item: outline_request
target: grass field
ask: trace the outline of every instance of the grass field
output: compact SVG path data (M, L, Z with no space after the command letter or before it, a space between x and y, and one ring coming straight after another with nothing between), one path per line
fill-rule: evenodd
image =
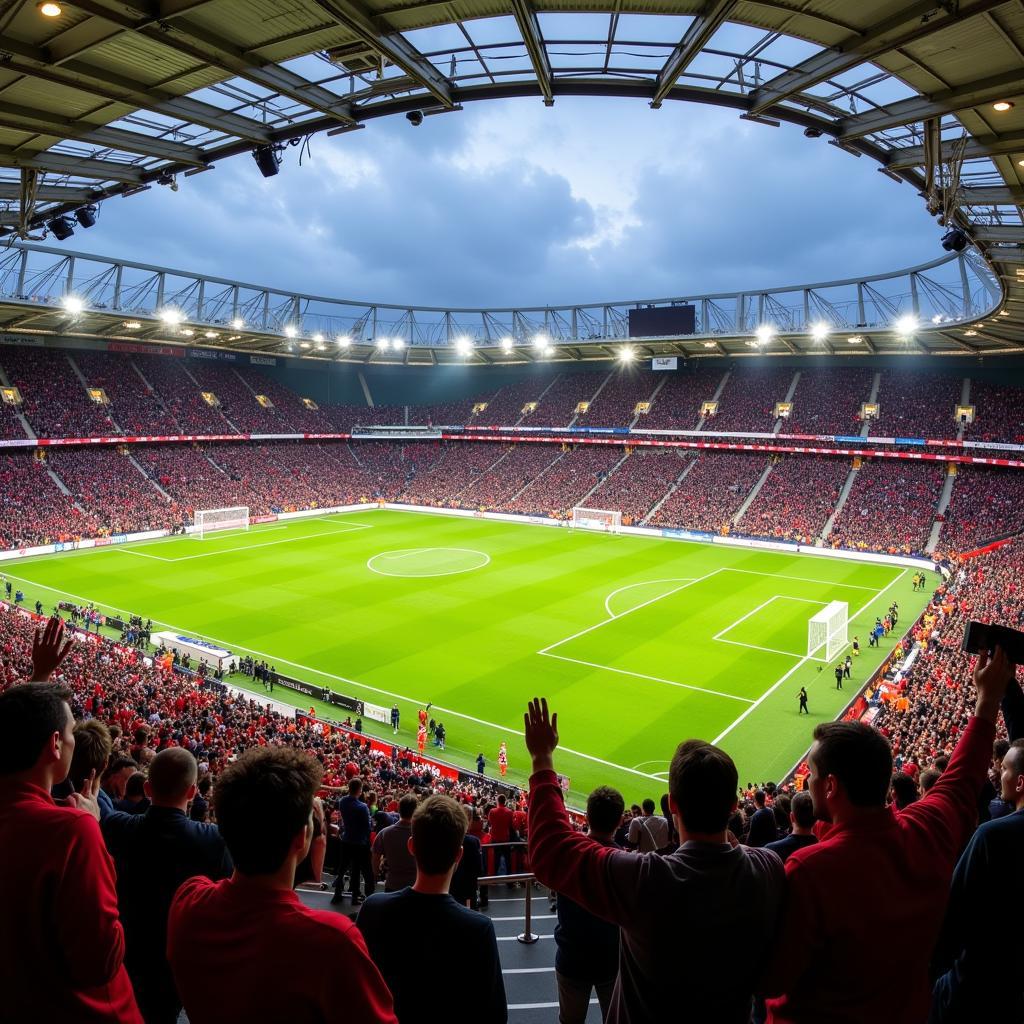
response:
M448 732L447 759L471 766L481 750L495 775L498 744L508 741L511 780L524 781L529 768L521 736L522 712L529 696L546 695L559 715L562 744L557 767L571 778L574 803L599 782L618 785L630 801L663 792L669 758L679 740L695 736L721 743L738 762L742 782L780 778L805 751L815 723L834 718L893 644L894 636L875 649L867 647L868 626L897 599L903 624L915 618L927 597L911 590L911 569L704 544L582 532L428 514L375 510L274 524L199 539L177 538L43 557L7 566L9 578L49 608L61 595L142 617L276 663L278 670L378 704L400 703L404 743L414 744L415 709L430 700ZM836 692L832 666L806 659L807 619L831 600L848 601L852 634L860 635L862 652L844 692ZM811 715L798 718L796 694L802 684L808 688ZM279 687L274 697L306 706L310 702Z

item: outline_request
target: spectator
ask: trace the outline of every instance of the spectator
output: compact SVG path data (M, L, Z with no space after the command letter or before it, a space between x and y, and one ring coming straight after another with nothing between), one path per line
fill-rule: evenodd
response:
M618 968L619 954L619 927L588 912L568 896L559 894L556 901L557 922L554 932L556 947L555 967L558 990L560 1024L583 1024L587 1016L592 989L596 991L603 1019L607 1018ZM621 793L603 785L592 792L587 800L587 818L589 838L603 846L615 849L614 834L622 819L625 805Z
M49 790L67 777L75 745L68 689L42 681L17 685L0 695L0 833L7 837L0 847L0 957L6 966L2 1014L11 1021L50 1020L142 1024L123 961L124 937L117 910L114 870L99 830L98 775L69 799L69 806L57 806ZM46 630L47 641L40 645L40 658L59 649L61 630L54 630L52 619ZM35 672L40 680L47 678L50 671Z
M1001 761L1001 798L1015 808L1013 814L985 823L976 831L956 866L943 933L934 962L943 971L934 987L931 1024L955 1024L977 1021L1024 1021L1024 981L1021 974L1021 942L1011 921L1008 929L1001 927L1007 895L1015 891L1024 859L1024 740L1015 740Z
M750 820L746 845L753 847L763 847L777 840L778 832L773 811L766 806L766 792L759 788L754 795L754 802L757 809Z
M343 915L306 908L293 891L296 866L304 859L312 840L312 805L323 774L320 765L307 754L286 748L260 747L248 751L221 773L215 793L218 822L235 867L231 878L215 882L203 877L191 878L180 887L170 908L167 954L178 991L191 1024L250 1024L254 1021L322 1022L395 1023L391 997L355 926Z
M682 845L670 856L618 852L576 832L568 820L552 758L558 743L557 716L549 716L546 700L532 702L527 715L525 733L533 769L530 784L529 833L531 863L538 880L621 929L620 964L607 1019L617 1023L674 1019L685 1001L687 1015L694 1021L713 1020L721 1024L747 1024L751 1013L753 977L735 966L762 963L779 920L784 885L782 864L774 854L728 843L726 825L736 803L737 775L734 763L721 749L695 739L679 745L670 767L670 804Z
M479 816L475 808L463 804L463 809L467 817L468 827L467 833L463 840L463 856L456 866L452 879L450 890L452 897L461 904L475 910L479 908L478 879L484 871L481 841L478 836L470 832L474 824L480 825Z
M432 796L418 806L412 818L411 848L416 862L415 884L399 891L372 895L359 912L358 923L374 961L379 967L395 999L396 1014L401 1024L434 1024L439 1018L439 1008L467 1007L474 1022L497 1024L507 1021L507 1007L494 927L489 919L459 905L448 892L453 873L462 855L467 822L463 808L448 796Z
M513 839L512 833L513 813L507 806L507 799L505 794L499 794L496 806L492 807L487 816L488 830L491 845L500 845L494 854L496 862L495 874L508 873L511 869L511 860L509 844Z
M628 844L630 849L646 852L660 852L670 847L670 832L667 819L655 814L656 805L654 801L648 798L643 801L641 814L630 821L628 833Z
M146 776L142 771L137 771L129 777L126 784L124 797L115 803L113 809L126 814L144 814L150 805L150 801L145 790Z
M339 800L338 807L342 825L341 848L339 866L332 903L342 902L345 874L351 873L350 885L353 906L360 904L364 898L374 892L375 884L370 855L371 816L368 807L360 798L363 787L362 779L357 777L349 782L347 795ZM365 895L359 891L361 878L365 885Z
M896 810L901 811L921 797L918 785L914 778L904 772L900 771L893 774L891 781L891 792L892 802Z
M115 803L123 799L128 780L138 769L138 764L129 757L117 756L112 758L102 776L101 791L107 798L106 807L101 797L101 809L106 813L114 808Z
M786 862L788 897L781 936L774 949L765 982L771 1024L831 1021L924 1020L929 1007L928 959L939 932L954 864L976 821L977 795L986 776L1001 698L1006 690L1011 668L998 648L994 658L980 655L974 676L977 693L975 716L962 735L949 766L930 793L895 815L885 805L893 767L890 745L877 731L861 723L837 722L818 725L809 758L809 786L816 816L833 826L818 844L792 854ZM875 960L870 985L865 985L861 956L882 935L901 937L901 956ZM844 887L857 876L871 879L871 904L849 899Z
M385 892L393 892L413 884L416 876L416 863L409 846L412 833L411 824L418 802L416 794L408 793L399 800L399 821L384 828L376 835L372 850L372 867L374 876L380 878L382 861L386 866Z
M195 793L197 769L194 755L179 747L170 747L158 752L151 765L144 791L153 803L141 816L110 812L100 822L105 840L116 865L118 900L122 911L126 945L125 962L140 1009L147 1024L175 1024L182 1008L166 958L168 912L176 891L185 880L198 875L215 880L230 877L232 864L216 826L189 821L185 810Z
M201 823L209 820L209 798L212 787L212 778L208 773L198 779L196 794L193 799L189 812L190 820Z
M785 864L791 854L804 847L812 845L818 841L812 830L815 822L812 797L809 792L801 791L793 796L789 815L791 826L790 834L781 839L766 844L765 848L777 854Z

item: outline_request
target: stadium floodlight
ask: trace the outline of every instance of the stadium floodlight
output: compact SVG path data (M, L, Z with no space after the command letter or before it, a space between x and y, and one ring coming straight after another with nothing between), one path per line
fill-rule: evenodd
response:
M203 336L207 339L215 339L218 337L217 332L213 331L206 331Z
M850 336L847 339L848 344L859 344L863 342L863 337L858 335Z
M292 324L288 324L284 326L283 332L286 338L292 339L296 337L298 333L297 328Z
M183 336L190 337L194 336L195 333L193 329L187 328L183 328L180 332Z
M931 319L932 324L938 324L942 322L943 318L941 314L935 314Z
M95 225L97 218L98 207L94 204L89 204L78 209L75 213L75 218L82 227L87 229Z
M399 336L397 336L392 339L392 347L396 350L402 350L405 346L405 339Z
M46 0L37 4L37 9L44 17L53 18L59 17L62 13L62 8L60 4L51 0Z
M828 324L820 322L813 325L811 329L812 338L817 343L823 343L830 333L830 328Z
M84 301L79 297L72 295L66 295L62 301L62 305L66 313L72 316L78 316L83 312L85 305Z
M763 324L758 327L755 332L756 343L760 346L768 344L775 335L775 328L768 324Z
M184 318L182 313L178 310L174 308L169 307L160 311L159 315L161 320L169 326L176 326L180 324Z
M341 335L336 338L336 342L339 347L343 348L347 348L352 344L352 339L347 335Z
M46 228L48 232L54 235L57 240L63 241L74 235L74 220L67 216L58 216L46 223Z
M313 334L312 339L314 342L321 343L324 341L324 337L322 333L318 332Z
M473 350L473 345L471 339L466 336L460 336L455 341L456 352L463 357L469 356Z
M897 319L893 325L896 332L902 337L908 337L913 335L919 328L919 321L913 314L907 314Z
M510 353L513 349L514 345L513 338L506 336L501 339L500 346L503 352Z
M533 345L538 349L543 350L549 346L549 339L543 333L539 333L533 337Z
M386 351L389 347L389 340L385 337L380 337L376 339L375 344L378 349L382 351Z
M549 358L553 356L555 352L555 347L551 344L547 344L542 351L543 357Z
M239 317L235 317L230 321L230 325L232 329L236 330L240 330L244 328L245 324L244 320Z
M633 360L636 354L634 349L629 346L624 346L618 350L618 358L623 362L629 362Z
M717 343L709 340L702 343L704 348L710 349L715 348Z
M142 323L137 320L131 320L123 322L123 327L128 330L138 330L142 328Z

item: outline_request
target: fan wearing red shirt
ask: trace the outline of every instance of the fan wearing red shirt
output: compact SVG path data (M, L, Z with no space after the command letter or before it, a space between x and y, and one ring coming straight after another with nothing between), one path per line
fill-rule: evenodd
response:
M0 695L0 835L6 837L0 845L0 951L4 982L0 994L0 1018L13 1021L65 1021L77 1024L143 1024L123 962L124 936L118 913L114 869L99 830L98 779L94 771L79 793L72 793L68 806L58 806L50 795L51 788L67 778L75 746L69 690L45 681L68 653L71 643L62 646L63 622L52 618L33 644L33 682L15 685Z
M769 1024L846 1024L925 1021L932 997L927 967L942 924L954 866L976 824L978 798L990 761L1000 703L1014 670L998 647L992 657L980 654L973 674L977 695L975 714L961 736L947 768L926 795L896 814L885 803L892 773L892 754L887 739L862 723L836 722L818 725L809 757L809 784L815 816L832 824L817 844L794 852L785 863L789 895L780 936L763 982L769 999ZM900 956L874 958L866 981L863 955L883 936L900 936Z
M369 956L362 936L346 916L305 908L294 891L295 871L309 850L313 833L313 799L321 782L322 768L313 757L292 748L264 747L249 750L220 774L215 793L219 829L234 862L233 877L217 882L198 876L180 886L169 913L167 954L175 982L191 1024L250 1024L254 1021L276 1021L291 1024L397 1024L390 992ZM327 965L324 970L310 972L310 964ZM273 963L273 972L261 968Z

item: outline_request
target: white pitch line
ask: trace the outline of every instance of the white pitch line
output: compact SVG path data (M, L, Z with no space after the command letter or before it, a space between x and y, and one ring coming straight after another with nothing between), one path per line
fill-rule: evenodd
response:
M782 685L786 680L809 660L811 656L807 655L802 658L735 720L711 742L717 746L730 732ZM881 590L877 591L862 607L855 612L851 619L855 619L860 615L909 572L909 569L904 569Z
M371 528L367 526L354 526L347 530L333 529L304 535L249 545L245 545L165 559L169 562L178 562L216 556L236 552L254 550L260 548L301 541L328 536L333 533L344 533L357 531ZM139 553L128 550L127 553Z
M547 654L553 649L569 642L594 630L635 612L670 595L669 594L660 595L641 603L619 615L602 620L580 631L549 645L536 653L543 655ZM701 577L695 578L691 582L675 589L670 593L675 593L718 574L724 570L720 568L708 573Z
M278 663L362 689L425 707L426 701L387 690L295 662L281 656L255 650L246 646L206 635L198 631L159 620L151 620L158 625L165 626L175 631L212 642L226 649L235 648L246 653ZM433 707L451 716L504 732L506 736L510 734L518 735L521 727L500 725L434 703ZM655 781L664 781L655 776L581 752L560 744L559 749L566 753L596 763ZM82 602L88 603L94 599L72 594L68 591L6 573L8 578ZM98 602L105 607L125 615L135 614L106 602Z
M733 641L720 641L724 635L774 601L779 600L791 600L803 603L813 603L826 606L828 602L785 595L774 595L767 600L715 634L711 640L734 643L741 646L747 646L775 653L786 653L755 645L741 643Z
M724 571L727 571L771 577L779 579L787 579L802 582L820 584L832 587L839 587L875 591L875 588L866 586L832 581L827 581L787 575L732 567L724 567ZM906 571L905 569L896 579L900 578Z
M619 617L611 611L610 602L617 595L627 590L643 586L653 585L659 583L670 582L691 583L694 578L673 578L641 581L636 583L628 584L613 591L606 597L604 605L607 615L611 618ZM676 591L672 590L661 596L669 596Z
M804 656L796 652L787 651L726 639L720 639L716 637L714 639L719 642L765 652L799 658Z
M590 662L541 651L541 655L581 665L669 685L672 686L747 703L753 703L752 699L742 697L690 684L683 683L637 672L617 668L603 664Z
M727 626L712 637L713 640L719 640L721 636L737 626L777 599L779 595L774 595L762 603Z

